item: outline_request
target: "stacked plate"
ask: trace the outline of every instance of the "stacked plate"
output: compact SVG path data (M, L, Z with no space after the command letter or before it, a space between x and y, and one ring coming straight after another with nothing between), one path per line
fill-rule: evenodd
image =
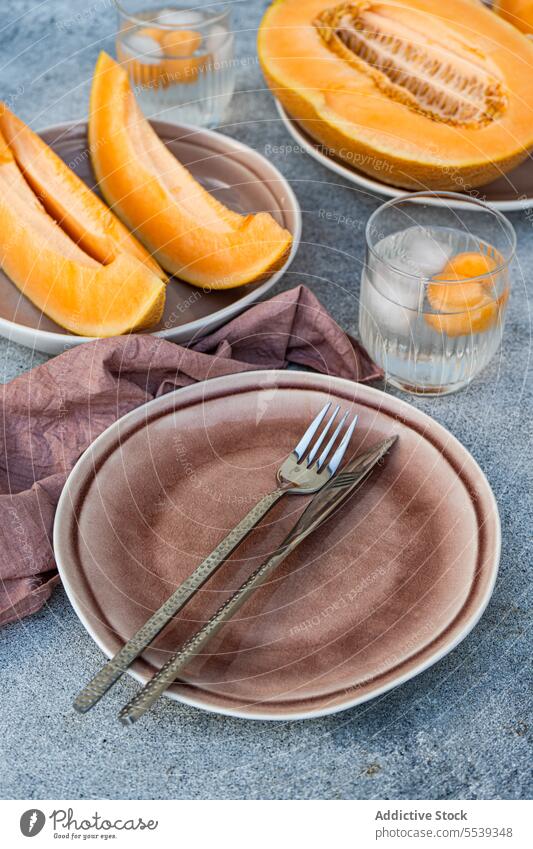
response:
M276 470L327 399L360 416L350 444L351 457L394 434L400 438L368 482L324 524L302 544L193 660L167 693L173 698L215 712L260 719L294 719L312 717L346 709L405 682L442 658L468 634L483 612L495 583L500 549L500 525L493 493L475 460L447 430L405 402L351 381L308 373L268 371L239 374L207 381L158 398L115 423L90 446L69 477L57 510L53 543L60 574L73 606L93 639L110 658L134 633L264 494L276 488ZM278 505L129 670L143 683L197 630L283 538L305 504L303 496L290 495Z

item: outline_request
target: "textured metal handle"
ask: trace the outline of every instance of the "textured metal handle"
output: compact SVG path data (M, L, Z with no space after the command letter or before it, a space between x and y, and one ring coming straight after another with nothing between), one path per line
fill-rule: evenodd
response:
M261 499L238 524L148 620L124 646L94 677L78 695L74 702L74 708L83 714L94 706L179 611L242 541L285 492L284 488L279 488Z
M229 620L274 569L298 543L296 539L293 544L289 544L276 551L274 555L256 569L242 585L217 611L164 665L130 701L119 713L119 719L125 725L131 725L140 718L173 682L179 673L217 632L225 622Z

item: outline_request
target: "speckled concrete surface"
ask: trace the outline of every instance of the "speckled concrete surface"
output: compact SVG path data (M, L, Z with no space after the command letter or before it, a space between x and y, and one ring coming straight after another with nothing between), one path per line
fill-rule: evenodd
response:
M468 447L488 476L500 506L503 531L503 553L497 589L486 613L472 634L448 658L396 691L344 714L302 723L255 723L214 716L165 701L131 731L121 728L114 719L118 709L136 690L132 681L126 679L90 714L82 718L71 710L72 697L103 659L59 589L41 613L1 630L2 730L0 748L0 795L6 798L522 798L529 794L531 735L528 718L531 644L527 635L530 551L531 463L527 456L531 427L532 387L529 373L533 263L533 223L525 213L511 215L520 241L503 350L473 386L453 397L413 402L446 426ZM239 55L244 59L238 73L238 89L224 131L270 156L289 179L301 203L304 225L302 247L282 287L304 282L313 289L347 330L356 331L358 281L363 253L362 225L378 200L342 182L301 153L272 147L292 144L277 117L255 60L255 31L266 2L248 0L233 5ZM0 94L35 127L85 115L90 76L99 47L112 49L115 18L110 0L10 0L4 5L0 39ZM46 358L1 340L0 349L1 380L8 380ZM358 222L344 226L323 220L320 210L328 210Z

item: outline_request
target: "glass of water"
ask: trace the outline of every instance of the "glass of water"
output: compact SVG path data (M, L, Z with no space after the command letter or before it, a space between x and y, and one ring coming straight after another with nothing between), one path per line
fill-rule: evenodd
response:
M416 393L443 394L465 387L488 363L501 343L504 316L510 289L509 266L515 252L516 238L513 227L503 215L476 199L448 192L418 192L384 203L369 219L366 230L366 258L361 285L359 324L360 337L369 354L383 369L389 382L400 389Z
M119 12L119 24L116 42L117 59L127 70L139 105L147 117L163 120L212 127L220 124L234 91L234 42L229 9L215 3L190 7L175 5L163 5L164 1L138 0L114 0Z

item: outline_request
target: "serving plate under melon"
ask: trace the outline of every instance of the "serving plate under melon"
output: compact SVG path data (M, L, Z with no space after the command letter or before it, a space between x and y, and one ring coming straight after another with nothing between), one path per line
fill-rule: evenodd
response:
M174 278L168 284L165 312L160 323L148 332L176 342L189 342L215 329L264 296L274 285L290 265L298 248L301 230L301 215L297 200L288 183L276 168L261 155L243 144L217 132L190 126L153 121L152 125L161 139L202 185L228 206L243 214L267 211L294 236L291 251L283 266L265 280L231 290L206 292ZM71 334L47 317L22 294L0 269L0 334L15 342L49 354L56 354L90 339ZM86 122L69 122L56 125L40 132L41 136L68 165L93 189L95 184L88 151Z
M392 198L409 194L409 190L399 188L382 182L367 175L357 168L357 159L351 164L337 157L305 132L298 122L288 114L280 103L276 101L277 110L284 125L296 143L314 159L328 169L369 193ZM486 185L464 192L465 196L477 198L485 202L493 208L502 211L514 211L533 207L533 159L531 153L524 162L511 172ZM446 201L449 205L459 207L461 202ZM421 185L419 191L426 190L425 186ZM456 192L461 193L461 187L458 185Z

